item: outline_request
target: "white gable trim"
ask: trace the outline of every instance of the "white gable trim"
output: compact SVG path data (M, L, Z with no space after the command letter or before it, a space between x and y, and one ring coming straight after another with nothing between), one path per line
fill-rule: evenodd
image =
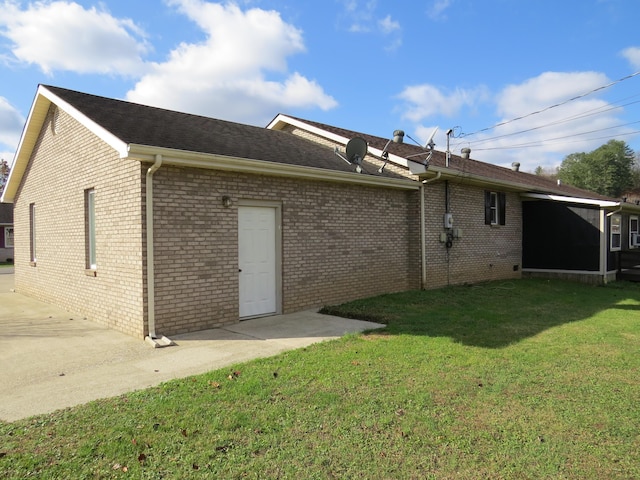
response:
M40 86L37 92L61 109L110 146L119 153L120 157L123 158L127 156L128 152L127 144L107 130L87 117L82 113L65 101L43 86Z
M299 120L284 115L280 114L267 125L267 129L278 130L283 130L283 124L288 124L297 127L341 144L346 144L349 139L308 124Z
M340 144L342 145L346 145L350 139L322 129L306 123L297 119L292 118L282 114L278 114L267 126L266 129L279 130L283 130L285 123L309 132ZM415 162L411 162L404 158L393 154L389 154L389 161L401 166L408 168ZM378 149L369 147L369 153L380 158L382 155L382 151ZM423 166L418 161L417 165ZM418 169L421 174L423 169Z
M39 137L50 107L52 103L71 116L117 151L122 158L127 156L127 144L88 118L83 114L41 84L37 91L21 136L8 179L1 200L2 202L13 203L29 161L34 147Z

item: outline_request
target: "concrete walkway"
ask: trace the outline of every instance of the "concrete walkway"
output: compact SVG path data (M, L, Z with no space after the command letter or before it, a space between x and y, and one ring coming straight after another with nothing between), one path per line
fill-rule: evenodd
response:
M106 328L73 314L14 292L12 274L1 274L0 279L0 420L11 421L145 388L170 380L206 372L255 358L272 356L283 351L303 347L319 341L337 338L347 333L379 328L380 324L322 315L313 311L249 320L228 327L172 337L177 346L155 349L143 341Z

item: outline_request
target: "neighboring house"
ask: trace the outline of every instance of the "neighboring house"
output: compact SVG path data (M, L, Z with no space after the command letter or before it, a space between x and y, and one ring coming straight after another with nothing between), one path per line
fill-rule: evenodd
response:
M14 246L13 223L13 204L0 203L0 262L12 262L14 257Z
M428 150L279 114L266 129L129 103L53 87L39 86L2 200L15 203L15 290L83 314L93 320L138 337L170 335L220 326L259 316L286 313L383 293L497 279L520 278L523 273L585 276L599 283L616 275L609 252L617 238L617 217L623 220L640 209L533 175L451 155L436 151L426 166ZM582 241L560 231L567 224L539 220L557 211L545 211L547 205L573 212L598 226L596 263L587 266L548 264L553 248L523 241L523 232L531 227L544 230L562 246ZM335 154L336 147L349 158L347 144L366 148L360 165L352 164ZM385 157L390 162L380 173Z

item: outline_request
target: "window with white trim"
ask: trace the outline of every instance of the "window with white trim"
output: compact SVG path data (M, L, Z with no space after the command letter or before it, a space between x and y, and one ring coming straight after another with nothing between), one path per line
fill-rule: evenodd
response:
M631 216L629 222L629 246L632 248L640 247L639 219L639 216Z
M506 225L506 194L501 192L485 191L485 225Z
M85 190L85 237L86 269L95 270L97 266L96 261L96 239L95 216L95 189Z
M13 248L14 246L14 227L12 226L8 226L4 228L4 244L5 248Z
M36 261L36 207L34 202L29 205L29 224L30 246L30 260L31 264L35 265Z
M622 226L622 217L619 215L612 215L610 221L610 250L613 251L621 250Z

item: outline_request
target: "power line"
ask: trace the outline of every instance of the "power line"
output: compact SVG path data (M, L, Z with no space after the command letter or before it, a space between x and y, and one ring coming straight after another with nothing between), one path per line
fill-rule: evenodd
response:
M620 109L627 106L640 103L640 99L635 101L619 105L615 105L616 102L599 107L571 116L541 125L518 131L486 138L471 143L475 146L500 139L550 127L596 115L603 114L610 111ZM621 101L640 96L640 94L637 94L618 101Z
M479 151L498 150L504 150L518 148L525 148L540 147L549 142L561 140L568 138L572 138L577 136L600 131L607 130L606 129L570 135L553 139L531 142L518 145L495 147L490 147L474 149ZM632 132L619 133L615 135L610 135L570 141L565 141L561 143L583 143L586 141L592 141L606 139L611 139L615 137L634 135L640 134L640 130L630 131ZM636 122L630 122L633 123L640 123L640 121Z
M568 99L564 101L524 115L502 122L496 124L468 134L461 134L460 137L466 137L494 129L498 127L506 125L544 112L554 108L564 105L568 103L585 97L594 93L611 87L612 86L634 77L640 75L640 71L636 72L602 86L598 87L580 95Z

